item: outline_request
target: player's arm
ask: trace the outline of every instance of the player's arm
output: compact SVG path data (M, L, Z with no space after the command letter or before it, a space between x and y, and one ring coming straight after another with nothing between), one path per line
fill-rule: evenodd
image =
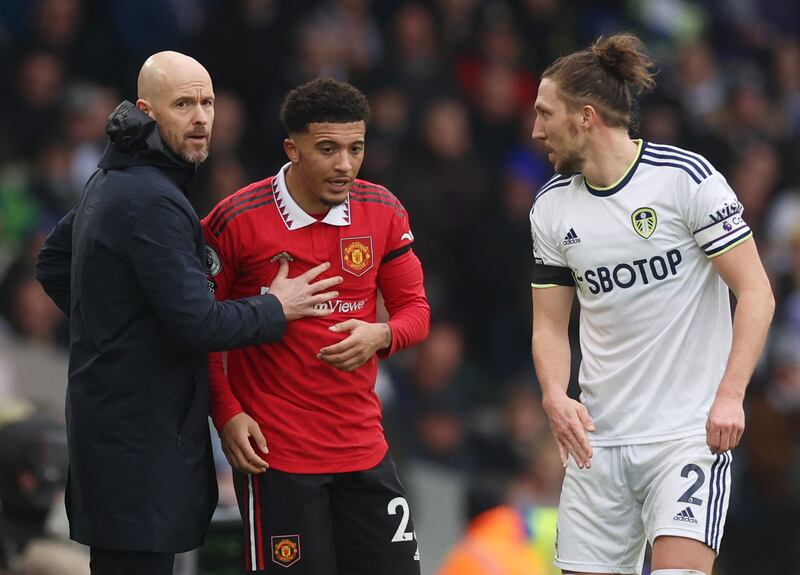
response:
M707 443L714 453L724 452L737 446L744 431L744 417L743 402L745 391L764 346L775 307L774 297L769 281L758 254L755 242L752 237L732 249L712 259L712 265L735 295L737 302L733 320L733 341L726 368L709 415L707 426Z
M532 353L543 396L543 407L548 416L553 434L557 443L562 463L566 467L568 454L572 455L579 467L591 467L592 450L585 431L594 431L594 425L584 405L568 397L567 390L570 374L571 357L568 328L575 288L571 286L547 284L547 287L532 287L533 315Z
M335 332L348 334L346 338L335 344L321 349L318 357L338 369L351 371L365 364L376 354L381 358L385 358L395 352L411 346L425 339L429 331L430 311L424 290L422 265L413 250L413 239L407 212L395 198L396 206L386 230L386 252L381 259L376 281L390 317L386 323L371 323L353 319L334 325L330 329Z
M209 358L210 415L220 437L223 450L231 466L244 473L261 473L269 467L266 461L259 455L254 447L254 442L261 454L268 453L266 441L256 421L245 412L232 390L224 366L223 352L210 352ZM206 256L208 267L208 285L218 302L231 298L232 284L236 277L237 261L235 246L231 231L220 240L210 230L208 225L209 217L201 221L206 244Z
M401 256L382 263L378 273L377 285L383 295L385 304L390 317L386 323L372 323L354 319L336 324L330 328L332 332L348 334L346 338L336 344L320 349L319 358L342 371L351 371L363 365L377 353L379 357L384 358L393 353L411 346L425 339L429 331L430 310L424 291L422 267L418 257L408 248Z
M71 264L72 230L76 208L74 208L62 218L48 236L38 256L36 264L36 277L49 297L53 300L62 312L69 316L71 293Z

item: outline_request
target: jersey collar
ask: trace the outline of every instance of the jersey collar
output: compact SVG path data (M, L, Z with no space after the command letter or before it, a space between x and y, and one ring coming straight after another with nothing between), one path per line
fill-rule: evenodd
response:
M316 218L308 214L297 204L288 191L285 181L285 171L290 167L291 162L284 164L274 179L273 195L280 214L285 224L290 231L302 228L317 222ZM347 199L342 203L331 208L321 222L335 226L347 226L351 224L350 215L349 193Z
M601 188L591 186L588 182L585 177L583 179L587 189L592 195L600 197L606 197L611 195L622 189L632 178L639 164L643 151L647 145L641 138L634 141L638 144L638 149L635 158L628 168L618 180L610 186Z

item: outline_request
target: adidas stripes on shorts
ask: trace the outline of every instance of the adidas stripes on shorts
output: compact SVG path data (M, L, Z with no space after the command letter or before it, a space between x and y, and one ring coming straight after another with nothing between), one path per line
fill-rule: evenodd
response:
M592 468L580 470L570 457L562 489L559 509L556 566L567 571L631 574L641 572L646 542L663 535L679 536L702 541L718 554L730 497L732 456L730 452L711 454L704 435L659 443L593 448Z

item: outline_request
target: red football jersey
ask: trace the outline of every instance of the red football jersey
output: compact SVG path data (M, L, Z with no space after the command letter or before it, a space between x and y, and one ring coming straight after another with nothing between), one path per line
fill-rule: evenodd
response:
M209 285L219 300L265 294L283 259L289 260L289 277L294 277L327 260L332 267L317 279L341 275L345 281L335 288L340 296L330 303L334 313L324 318L305 318L289 322L281 342L228 351L226 376L219 353L210 355L211 415L219 431L232 416L244 411L258 422L270 448L265 460L275 469L295 473L333 473L368 469L380 462L387 450L381 423L381 406L374 390L377 367L377 357L352 372L343 372L317 358L320 349L344 339L349 334L331 332L328 327L351 318L375 323L379 288L389 311L392 345L378 354L383 357L426 338L430 313L424 290L421 264L411 248L413 241L405 208L387 189L359 179L354 182L346 202L331 208L321 221L303 211L287 191L283 174L288 164L275 176L252 184L224 199L203 221L209 267Z

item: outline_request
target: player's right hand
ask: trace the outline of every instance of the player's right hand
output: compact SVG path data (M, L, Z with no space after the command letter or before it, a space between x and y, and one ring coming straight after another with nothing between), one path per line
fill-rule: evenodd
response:
M593 452L586 431L594 431L595 427L591 417L583 404L563 394L553 398L547 396L543 402L543 407L549 419L552 432L556 441L561 459L562 465L566 468L568 460L568 455L572 455L579 468L590 468Z
M281 259L278 273L270 285L269 293L277 297L281 304L287 321L290 321L304 317L323 317L332 313L332 306L322 305L339 296L338 291L325 291L343 282L341 275L313 282L316 277L330 268L330 262L325 262L294 278L288 278L289 264L285 259Z
M269 466L254 450L251 439L264 454L268 453L266 441L256 421L244 413L239 413L230 419L224 426L220 434L223 450L231 466L244 473L255 474L264 472Z

